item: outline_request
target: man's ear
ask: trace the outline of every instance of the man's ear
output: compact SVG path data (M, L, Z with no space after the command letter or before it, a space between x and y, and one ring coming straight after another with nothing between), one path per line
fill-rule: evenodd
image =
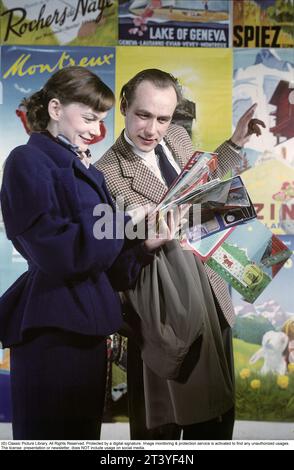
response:
M55 121L59 121L61 114L61 105L60 101L56 98L54 98L50 100L48 104L48 113L51 119Z
M122 115L124 116L126 115L127 103L126 99L124 97L121 99L120 106L120 110Z

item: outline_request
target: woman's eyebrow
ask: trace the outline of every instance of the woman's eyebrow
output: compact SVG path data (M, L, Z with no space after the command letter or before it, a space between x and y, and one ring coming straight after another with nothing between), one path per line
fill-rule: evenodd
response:
M94 120L100 119L99 118L96 114L89 112L84 112L83 115L85 117L90 118Z

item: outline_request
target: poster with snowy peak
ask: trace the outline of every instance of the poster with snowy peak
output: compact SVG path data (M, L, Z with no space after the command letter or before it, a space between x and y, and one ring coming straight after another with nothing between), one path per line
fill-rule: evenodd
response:
M277 234L294 234L294 56L293 49L234 49L233 109L233 128L244 111L255 101L258 105L254 116L264 121L266 128L262 130L261 136L252 136L242 151L240 163L234 169L234 173L241 174L254 203L259 219L271 230Z
M229 43L229 8L230 2L227 0L120 0L119 5L119 45L167 46L210 47L228 47Z

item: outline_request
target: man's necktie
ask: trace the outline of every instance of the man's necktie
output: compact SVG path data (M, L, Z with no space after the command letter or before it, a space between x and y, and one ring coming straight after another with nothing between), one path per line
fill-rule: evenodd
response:
M166 183L169 188L173 182L178 175L176 171L172 165L169 161L166 155L162 146L162 145L158 144L155 148L155 153L158 157L159 166L161 173L162 176Z

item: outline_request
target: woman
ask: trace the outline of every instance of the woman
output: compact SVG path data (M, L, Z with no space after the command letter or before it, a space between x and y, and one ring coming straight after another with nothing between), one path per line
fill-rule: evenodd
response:
M100 135L100 125L114 103L114 94L94 73L82 67L69 67L54 73L43 88L26 101L28 122L32 133L27 144L15 148L6 160L1 191L1 204L7 236L28 263L28 270L8 290L0 299L0 339L5 347L11 347L11 380L13 415L13 435L15 439L99 439L104 400L106 371L106 350L105 337L121 327L121 310L119 298L113 289L125 289L133 285L142 267L153 259L151 252L165 240L148 240L130 247L123 239L95 237L95 225L98 219L93 216L93 210L103 204L110 208L103 222L117 228L114 207L106 187L102 173L89 164L89 143ZM122 216L123 229L128 219Z

